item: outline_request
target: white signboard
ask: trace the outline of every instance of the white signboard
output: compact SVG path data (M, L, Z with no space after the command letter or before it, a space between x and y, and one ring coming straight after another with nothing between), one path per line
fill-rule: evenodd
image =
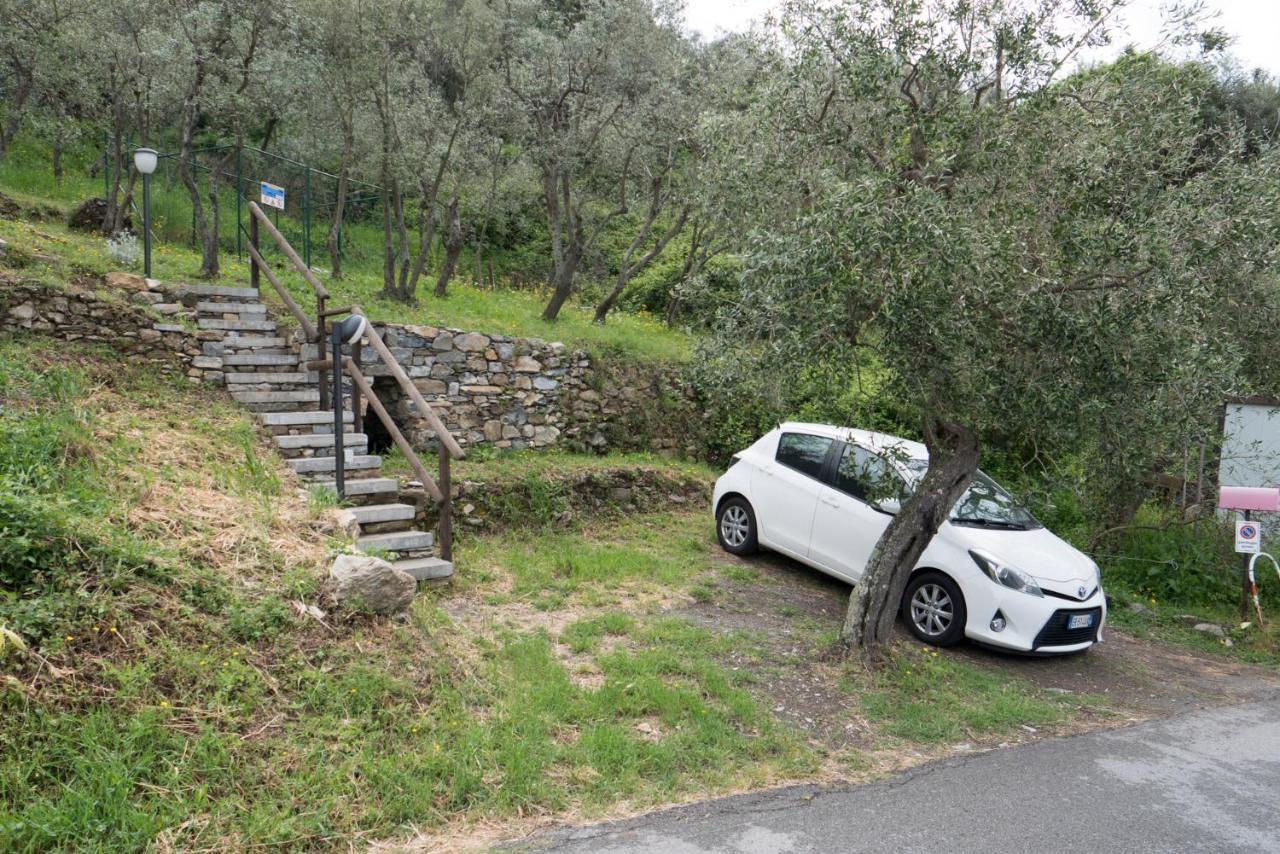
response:
M262 205L276 208L282 210L285 208L285 191L283 187L277 186L264 181L260 183L260 200Z
M1235 552L1243 554L1258 554L1261 550L1261 525L1255 521L1236 521Z

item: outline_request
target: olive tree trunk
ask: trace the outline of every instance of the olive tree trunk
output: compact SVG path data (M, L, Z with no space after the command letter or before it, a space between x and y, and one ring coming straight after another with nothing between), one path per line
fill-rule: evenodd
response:
M906 585L913 569L951 509L967 489L978 467L979 443L972 429L956 423L927 417L923 425L925 442L929 452L929 466L923 481L892 521L873 550L862 578L852 591L841 637L848 646L861 646L865 658L874 662L882 659L884 647L888 642Z

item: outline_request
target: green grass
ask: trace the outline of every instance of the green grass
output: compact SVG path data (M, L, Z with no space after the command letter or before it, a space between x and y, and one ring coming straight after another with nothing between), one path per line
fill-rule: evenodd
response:
M331 506L326 497L295 496L279 459L258 438L247 415L215 393L125 362L111 352L28 338L0 341L0 568L5 574L0 623L22 632L34 653L10 652L0 682L0 846L15 851L246 850L334 850L423 831L464 833L472 821L515 827L522 816L569 812L587 817L813 777L826 751L770 714L767 678L788 663L769 657L758 634L702 627L681 614L685 596L714 595L720 559L703 509L609 519L571 529L461 538L456 555L461 571L453 589L420 594L404 622L329 614L325 624L296 612L292 599L314 604L334 542L313 532L314 514ZM905 650L895 666L867 680L852 664L847 670L852 699L888 738L916 745L1066 719L1071 710L1015 681ZM528 478L545 463L516 458L474 461ZM865 767L857 750L834 757L847 768Z
M330 307L359 303L376 321L449 327L560 342L601 355L615 352L649 363L683 362L691 355L691 338L642 312L615 311L603 327L592 322L592 306L572 299L553 323L539 318L550 294L545 288L477 287L460 277L451 283L449 295L441 300L433 295L434 277L425 274L419 285L419 303L412 306L382 299L381 229L359 224L350 227L365 248L347 263L343 279L333 281L323 269L316 272L331 294ZM0 191L26 206L53 206L67 212L81 200L104 193L102 180L87 177L88 165L96 154L91 146L67 156L67 174L61 184L54 183L45 149L21 136L0 167ZM190 203L180 183L168 192L164 180L153 180L153 206L159 240L153 249L153 275L165 281L191 281L200 272L200 255L189 245ZM67 268L100 274L113 268L104 240L66 230L61 220L29 224L0 219L0 236L22 253L57 254ZM224 250L221 260L223 281L247 283L248 265L235 256L236 210L231 189L222 193L220 228ZM310 316L314 314L314 298L310 288L290 267L286 272L284 256L271 244L263 254L277 265L279 279ZM301 252L301 226L284 217L280 227ZM284 314L283 304L265 281L262 292ZM324 249L314 246L313 265L324 265ZM468 278L471 268L464 258L458 276Z
M503 535L481 539L471 548L470 558L480 570L487 566L504 566L511 575L511 589L502 598L525 599L543 610L553 610L566 604L577 593L603 602L615 593L619 585L630 584L638 588L682 590L699 582L711 570L709 547L711 536L706 518L702 513L664 513L625 518L579 530L542 532L531 538L527 531L514 531Z
M812 773L817 759L809 746L779 725L719 658L735 643L676 619L638 613L598 613L568 625L563 640L577 650L597 652L598 684L580 684L544 630L503 629L489 639L453 625L431 594L418 597L408 622L353 620L328 629L295 614L288 599L315 600L326 544L310 534L305 499L290 503L278 460L254 441L246 415L203 391L124 364L109 352L31 340L0 342L0 475L16 498L56 495L53 517L15 517L20 501L0 502L0 526L12 535L16 519L43 528L3 540L17 567L36 560L37 572L5 585L17 598L0 599L0 623L19 629L42 659L13 654L0 687L0 834L6 850L122 851L152 847L238 849L267 846L301 850L344 848L352 840L565 809L592 814L623 801L638 806ZM705 519L637 518L599 535L556 535L536 549L514 536L463 543L459 564L518 574L520 595L609 593L625 582L678 590L705 559Z
M858 704L869 719L880 724L884 733L911 742L925 744L957 741L1016 732L1023 726L1037 727L1063 722L1081 701L1079 697L1068 700L1053 694L1042 694L1015 677L988 672L928 649L901 647L888 667L871 678L869 686L853 681L849 689L859 691Z

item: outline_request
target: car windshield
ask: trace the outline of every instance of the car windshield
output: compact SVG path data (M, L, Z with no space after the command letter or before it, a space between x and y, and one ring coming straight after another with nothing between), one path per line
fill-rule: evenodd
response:
M1007 492L988 476L979 470L974 476L969 488L952 509L949 521L955 523L1014 529L1028 529L1042 527L1040 523ZM928 467L926 460L909 459L902 462L912 476L910 490L924 477Z

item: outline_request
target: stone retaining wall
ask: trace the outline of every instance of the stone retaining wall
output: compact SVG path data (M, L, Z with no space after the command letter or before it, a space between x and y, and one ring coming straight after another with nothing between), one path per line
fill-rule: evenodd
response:
M104 280L83 277L60 289L36 280L17 277L0 277L0 332L32 331L61 340L105 344L137 360L155 363L167 371L192 371L192 360L199 355L199 344L193 332L183 325L178 317L184 310L161 283L126 274L111 274ZM202 373L197 368L193 380L202 380Z
M568 524L576 519L665 511L682 506L706 508L711 500L712 484L707 476L671 468L640 466L618 466L585 471L572 471L519 476L500 476L455 481L452 489L455 520L459 530L491 531L519 527ZM418 523L431 528L438 523L439 506L428 498L421 488L401 490L400 500L416 505Z
M515 448L562 447L577 451L644 450L676 456L698 456L698 419L692 390L676 368L632 365L620 360L600 360L557 343L426 326L384 325L378 327L393 354L462 444ZM180 371L192 381L222 382L217 331L195 329L195 299L180 286L125 273L110 273L103 279L83 277L62 288L19 276L0 277L0 332L32 331L63 340L106 344L132 357L160 365L165 371ZM389 411L416 447L433 446L435 436L371 348L364 348L364 368ZM307 358L313 358L314 344L302 348Z
M501 448L540 448L557 445L581 451L647 450L674 455L694 455L697 451L693 392L676 369L600 362L582 351L554 342L489 335L442 327L382 325L378 327L392 354L462 444L486 444ZM416 447L433 442L431 430L370 348L365 348L363 363L366 374L374 379L376 391Z

